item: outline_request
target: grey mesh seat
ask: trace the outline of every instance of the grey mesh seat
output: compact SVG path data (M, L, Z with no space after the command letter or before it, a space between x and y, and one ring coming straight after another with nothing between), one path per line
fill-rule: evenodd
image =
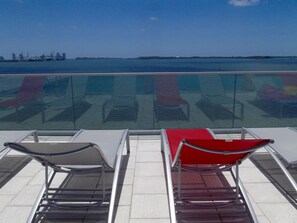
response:
M296 193L297 191L297 183L288 169L295 168L296 170L297 164L297 146L296 142L297 134L297 130L293 128L283 127L281 128L245 128L246 133L247 132L256 138L264 138L268 137L274 140L274 144L265 147L265 148L276 162L289 181ZM292 199L297 203L296 197Z
M43 197L43 202L39 201L39 205L30 217L34 220L38 218L38 214L46 212L45 206L48 208L52 207L63 210L67 209L67 215L60 211L59 212L61 218L69 218L75 217L78 213L77 209L90 208L94 208L104 206L108 208L108 214L105 213L107 222L112 222L115 199L120 168L124 151L125 141L127 144L127 153L129 153L129 139L128 130L79 130L72 138L70 142L14 142L8 142L4 145L21 152L27 154L45 166L45 189ZM70 189L52 188L51 183L58 172L68 173L73 175L80 174L84 174L101 173L100 186L85 189L83 188ZM105 181L106 172L113 172L113 176L111 189L106 188L106 179ZM96 215L96 219L100 218L100 211L96 211L91 214ZM54 170L49 174L49 167ZM73 213L68 211L73 209Z

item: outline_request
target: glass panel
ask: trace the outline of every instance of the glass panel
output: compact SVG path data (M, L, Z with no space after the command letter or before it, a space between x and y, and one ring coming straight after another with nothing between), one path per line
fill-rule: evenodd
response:
M49 76L48 81L44 88L45 88L45 93L43 98L44 108L44 124L39 128L44 129L55 129L66 130L74 128L73 117L73 81L71 76Z
M252 74L230 74L226 73L220 74L209 73L199 74L178 73L169 75L165 73L147 75L132 73L127 75L99 74L88 76L84 75L46 76L37 75L25 76L0 76L0 119L1 129L30 129L53 130L92 129L117 129L128 128L132 130L145 130L167 128L202 128L260 127L297 126L297 73L262 74L256 72Z
M232 127L233 118L237 119L241 119L243 114L243 107L241 102L234 100L234 75L224 75L208 74L206 75L198 75L199 84L200 88L200 99L196 104L201 112L199 120L200 124L197 125L200 127L209 127L216 128L223 127L225 128ZM236 106L234 108L234 101Z
M245 107L245 114L243 122L235 120L235 127L239 127L243 126L248 127L277 127L296 126L297 122L297 73L285 74L279 73L281 74L266 74L242 75L238 76L236 98L244 103Z
M11 77L1 77L0 82L0 117L1 129L30 129L33 125L35 129L41 127L44 121L43 91L47 80L47 76L31 76L21 77L13 76Z

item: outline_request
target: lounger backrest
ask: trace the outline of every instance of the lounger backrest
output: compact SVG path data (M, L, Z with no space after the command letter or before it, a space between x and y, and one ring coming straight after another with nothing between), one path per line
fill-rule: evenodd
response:
M104 161L104 160L97 147L99 146L88 143L67 143L69 142L61 143L44 143L46 142L38 143L31 143L23 142L21 143L13 143L10 147L14 148L14 145L23 147L25 149L24 153L26 153L32 157L37 159L39 161L43 160L55 165L101 165ZM88 147L87 149L83 149L74 153L72 152L86 147ZM31 153L38 153L34 155ZM60 154L59 157L55 155ZM17 150L19 149L13 148Z
M35 99L39 97L41 92L42 92L44 83L47 78L46 76L39 76L33 77L35 76L28 76L30 77L25 77L23 81L17 97L20 98L22 98L24 100Z
M170 150L172 161L176 160L177 150L181 141L185 138L188 137L200 139L213 139L213 137L210 132L206 129L166 129L167 140L168 140Z
M237 160L241 160L248 156L251 152L244 152L245 149L264 146L268 144L271 141L267 139L227 140L223 140L215 139L211 133L208 129L167 129L166 134L169 145L172 162L173 167L180 159L182 164L234 164ZM237 151L242 154L229 154L231 155L224 154L224 155L202 151L188 146L182 143L184 141L195 146L204 148L210 150L224 152L233 151Z
M115 106L131 106L135 103L134 102L136 95L136 76L115 76L114 78L113 89L113 93L112 97L113 103Z
M179 91L177 76L175 75L159 75L155 77L156 96L157 100L161 103L164 102L165 105L167 101L171 99L178 98L180 98Z
M222 164L220 165L228 164L232 165L236 163L236 161L240 161L244 159L254 151L247 152L247 150L255 148L256 149L266 145L271 141L268 139L254 139L240 140L208 139L185 139L185 142L191 145L204 149L211 151L212 152L203 151L184 144L181 149L180 154L180 159L182 164ZM239 153L237 154L227 154L229 153ZM222 153L224 154L217 154Z

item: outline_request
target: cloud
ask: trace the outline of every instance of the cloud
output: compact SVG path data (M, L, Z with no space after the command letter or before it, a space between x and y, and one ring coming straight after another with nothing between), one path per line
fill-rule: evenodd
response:
M159 19L157 17L153 16L149 17L149 20L152 21L157 21Z
M234 5L232 6L237 6L241 7L250 6L256 5L261 1L259 0L229 0L229 4Z

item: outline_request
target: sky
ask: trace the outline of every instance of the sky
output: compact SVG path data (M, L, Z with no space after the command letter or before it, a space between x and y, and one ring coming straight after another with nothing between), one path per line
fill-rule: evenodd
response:
M297 0L292 0L0 0L0 56L10 59L12 53L22 53L36 56L44 53L48 54L52 52L66 52L67 58L84 57L123 57L128 58L142 56L253 56L258 55L281 56L297 56Z

